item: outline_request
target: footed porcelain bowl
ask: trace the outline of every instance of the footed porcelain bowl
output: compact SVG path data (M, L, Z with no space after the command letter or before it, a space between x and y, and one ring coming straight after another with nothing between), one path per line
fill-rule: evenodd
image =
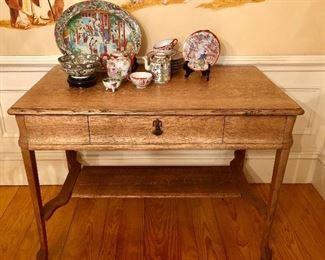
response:
M110 90L109 89L114 93L116 89L118 89L121 84L121 80L109 78L106 78L102 80L102 81L104 85L106 90Z
M97 55L85 54L73 55L75 54L66 54L66 55L59 57L58 60L60 64L67 74L71 76L72 78L76 78L80 79L87 78L94 75L99 66L99 58Z

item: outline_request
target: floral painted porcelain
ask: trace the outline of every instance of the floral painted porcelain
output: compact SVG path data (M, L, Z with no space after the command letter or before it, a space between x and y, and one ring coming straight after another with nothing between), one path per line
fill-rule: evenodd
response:
M220 53L220 43L218 39L211 31L207 30L202 30L195 32L188 37L184 43L183 48L183 54L185 61L188 61L188 67L195 71L203 71L207 70L209 66L215 65L219 57Z
M153 48L153 52L156 53L165 53L166 55L173 56L177 52L174 48L177 44L178 43L178 39L174 38L176 39L167 39L160 41L155 44L154 44Z
M155 44L154 43L153 49L156 50L170 50L174 48L178 42L178 39L174 38L176 39L167 39L160 41Z
M147 72L133 72L135 73L131 73L129 77L130 81L138 88L140 89L144 88L151 83L153 76L151 73Z
M155 84L164 84L170 81L171 75L171 57L163 52L159 52L161 53L154 53L153 55L141 57L144 59L145 65L145 69L153 74Z
M102 68L105 69L105 61L109 55L118 51L124 52L134 56L139 52L141 45L141 33L140 28L136 20L118 6L109 2L98 0L86 1L78 3L69 7L58 20L55 27L55 36L57 45L63 54L96 54L101 58L102 64Z
M81 55L83 54L77 55L73 55L66 54L66 55L59 57L58 60L63 69L67 72L67 74L73 78L78 79L84 79L92 76L95 75L97 69L99 65L99 57L96 55Z
M131 61L129 57L128 56L124 56L123 53L119 52L114 52L107 61L107 74L110 79L114 79L122 81L122 80L126 78L129 73L131 65Z
M106 78L102 80L102 81L104 85L106 90L110 90L109 89L114 93L116 89L118 89L121 84L121 81L117 79Z

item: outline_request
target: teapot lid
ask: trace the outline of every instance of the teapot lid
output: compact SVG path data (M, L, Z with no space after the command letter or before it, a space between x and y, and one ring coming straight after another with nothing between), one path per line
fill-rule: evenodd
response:
M154 52L153 56L160 57L168 57L168 55L166 53L162 52Z
M131 57L129 56L133 57L132 56L128 51L116 51L112 53L109 55L116 58L121 57Z
M117 52L114 52L110 55L114 57L120 57L125 55L120 51L115 51Z

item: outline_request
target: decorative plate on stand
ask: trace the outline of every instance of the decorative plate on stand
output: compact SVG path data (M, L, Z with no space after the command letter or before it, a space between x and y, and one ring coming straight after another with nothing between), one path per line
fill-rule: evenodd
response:
M183 48L183 54L185 61L189 61L188 62L187 66L191 69L195 71L205 71L209 69L209 66L215 65L219 57L220 53L220 43L217 37L211 31L207 30L201 30L193 33L188 37L184 43Z
M94 0L77 3L68 8L59 19L55 26L55 36L57 45L63 54L95 54L99 56L101 60L103 70L106 70L104 62L110 54L118 51L126 53L133 57L139 52L141 45L141 31L139 25L136 20L118 6L109 2L98 0Z

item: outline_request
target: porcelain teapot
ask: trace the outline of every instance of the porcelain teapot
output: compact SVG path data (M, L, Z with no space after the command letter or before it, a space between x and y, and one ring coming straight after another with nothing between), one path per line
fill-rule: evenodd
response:
M146 70L151 72L154 76L154 82L158 84L162 84L166 83L170 80L171 74L171 57L168 55L162 52L152 52L154 53L150 53L146 56L142 57L144 60L145 64L145 68Z
M116 52L112 54L111 54L106 64L107 68L107 74L109 78L109 79L116 80L120 81L120 82L127 77L130 71L131 63L131 59L126 55L125 55L121 52Z

